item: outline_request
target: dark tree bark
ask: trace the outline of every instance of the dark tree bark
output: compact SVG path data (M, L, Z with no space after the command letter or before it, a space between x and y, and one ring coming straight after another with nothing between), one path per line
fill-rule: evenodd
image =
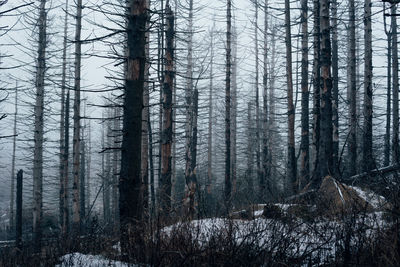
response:
M16 83L15 100L15 105L13 133L13 145L12 152L11 173L11 185L10 206L10 231L13 231L15 226L14 216L14 210L15 188L15 178L16 180L15 173L16 149L17 135L17 127L18 105L18 83Z
M67 179L68 171L68 155L66 155L67 150L66 149L66 113L70 111L66 109L66 82L67 60L67 50L68 16L68 0L66 0L65 9L64 29L63 50L62 72L61 85L61 103L60 126L60 180L59 209L60 215L59 222L62 230L61 234L65 236L67 233L67 228L66 223L67 223L64 219L64 213L69 211L65 211L66 194L67 190L65 180Z
M16 243L17 249L18 247L21 252L22 248L22 204L23 198L22 200L23 188L23 171L19 169L17 176L17 186L16 207Z
M82 0L77 0L76 20L75 43L75 68L74 91L75 93L73 109L74 110L73 121L73 177L73 207L73 220L72 227L74 235L79 235L80 231L81 223L80 196L80 152L81 146L80 148L81 139L80 141L81 127L80 123L81 121L80 105L81 105L80 91L81 83L80 85L81 77L81 40L82 18Z
M286 45L286 69L287 85L287 89L288 127L288 141L287 145L288 149L287 172L287 177L286 177L288 185L286 189L291 194L296 192L296 166L295 143L294 129L295 119L295 111L293 101L293 88L292 65L291 28L290 21L290 0L285 0L285 29L286 35L285 39Z
M46 23L47 19L46 4L46 0L41 0L39 10L38 26L39 32L37 61L36 84L36 98L34 114L35 118L34 131L34 148L33 171L33 239L35 243L35 250L40 252L41 246L42 233L41 224L43 212L42 209L43 201L42 197L43 187L43 146L44 140L43 136L44 132L44 91L45 83L44 83L46 68L46 48L47 38Z
M226 65L225 104L225 167L225 204L227 213L230 209L231 205L232 186L231 175L230 170L231 172L231 142L230 138L231 134L230 124L231 114L230 116L231 106L231 47L232 25L232 13L231 15L232 4L231 0L227 0L227 13L226 50Z
M161 171L160 205L164 216L169 216L171 209L171 196L172 154L172 139L173 135L172 128L173 120L172 97L174 82L174 16L169 5L166 8L166 45L165 60L166 64L163 87L163 125L162 130Z
M396 9L397 9L395 5L392 5L391 10L392 18L391 16L392 34L392 42L393 76L393 124L392 151L392 160L393 164L399 165L400 161L399 132L399 91L398 70L399 72L398 64L398 60L397 25Z
M319 162L320 136L320 89L321 85L320 64L320 14L320 3L318 0L314 0L313 8L314 18L314 29L313 46L314 50L313 69L313 122L312 145L312 152L313 156L312 167L312 176L313 180L318 180L319 170L318 172Z
M302 50L301 73L301 89L302 93L301 104L301 133L300 156L300 175L297 189L301 191L309 181L310 177L309 152L309 99L308 76L308 25L307 21L308 15L308 5L307 0L301 0L301 16Z
M120 231L121 247L122 253L125 257L131 254L135 254L139 251L143 244L143 239L142 235L143 227L142 221L143 217L144 193L144 188L141 177L141 142L143 98L144 76L146 60L146 25L148 17L148 13L146 0L130 0L128 3L127 22L127 68L125 80L125 89L123 111L123 136L121 150L121 168L119 186ZM130 240L134 239L134 251L132 251Z
M349 32L350 37L349 52L349 63L348 76L350 80L348 96L349 96L349 128L348 153L348 160L347 164L348 168L348 175L351 176L355 175L357 171L357 118L357 94L356 71L356 43L355 12L355 4L354 0L349 0Z
M371 15L372 17L371 8L372 5L371 0L365 0L364 9L364 50L365 48L364 57L364 103L363 146L363 171L367 172L374 168L374 160L372 147L373 129L373 95L372 80L373 76L372 65L372 28Z
M334 174L333 173L332 132L332 87L331 64L331 51L329 9L330 0L320 0L321 7L320 11L321 33L321 80L322 84L321 97L321 128L320 151L320 171L318 184L325 176Z
M337 4L337 0L333 0L332 3L332 80L333 84L332 93L332 114L333 140L332 147L333 159L333 165L332 174L335 178L339 176L339 115L338 111L339 97L339 77L338 70L339 72L338 59L338 39Z
M391 103L392 97L391 99L392 91L392 54L392 29L387 30L386 15L383 16L384 21L384 25L385 33L387 37L387 91L386 96L387 94L386 115L386 128L385 135L384 158L384 166L390 166L390 154L391 146L390 148L391 128ZM383 7L385 8L385 4Z

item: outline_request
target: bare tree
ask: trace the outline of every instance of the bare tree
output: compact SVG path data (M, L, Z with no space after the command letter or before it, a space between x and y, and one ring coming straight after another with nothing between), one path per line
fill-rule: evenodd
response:
M307 21L308 15L308 5L307 0L301 0L301 10L302 44L302 50L301 73L301 89L302 93L301 104L301 133L300 156L300 175L298 183L297 189L300 190L308 183L310 174L309 159L309 100L308 77L308 25Z
M123 136L121 150L121 166L119 188L120 229L122 254L128 256L131 248L129 242L130 238L135 238L135 249L140 249L142 246L142 224L144 199L143 195L144 191L144 187L141 177L141 142L142 130L141 123L142 119L143 97L144 77L146 61L146 26L148 17L147 0L130 0L127 4L127 19L128 23L127 28L127 68L125 80L125 84L123 124Z
M42 209L43 201L42 197L43 185L43 144L44 140L43 136L44 130L44 95L46 64L46 39L47 35L46 26L47 17L46 6L46 0L41 0L39 10L38 26L39 30L36 79L36 97L35 110L34 148L33 171L33 198L34 202L33 207L33 238L36 245L36 250L40 251L42 234L41 224L43 212Z
M290 18L290 0L285 0L285 29L286 35L285 39L286 45L286 67L287 89L287 112L288 120L288 140L287 147L288 151L287 172L287 177L286 177L288 185L286 189L290 193L296 192L296 166L295 143L295 135L294 131L295 117L295 111L293 101L293 88L292 65L291 29Z
M355 5L354 0L349 0L349 32L350 38L349 49L349 55L348 76L350 79L349 90L348 94L350 107L349 108L349 128L348 153L348 175L351 176L355 175L357 171L357 167L355 163L357 160L357 102L356 65L356 43L355 12Z
M363 164L362 168L364 172L367 172L374 168L374 161L372 148L373 126L373 95L372 80L373 76L372 65L372 28L371 15L372 17L371 8L372 5L371 0L365 0L364 5L364 50L365 48L364 57L364 62L365 66L364 71L364 102L363 145Z
M226 65L225 104L225 202L226 210L229 211L231 204L232 189L231 172L231 127L231 114L230 116L231 110L231 49L232 27L232 0L227 0L227 13L226 50Z

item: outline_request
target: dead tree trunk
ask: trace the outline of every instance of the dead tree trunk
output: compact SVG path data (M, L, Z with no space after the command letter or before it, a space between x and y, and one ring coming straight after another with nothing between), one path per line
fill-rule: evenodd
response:
M59 169L60 181L59 204L59 222L61 229L64 229L63 221L64 213L65 190L65 186L64 182L66 178L65 178L64 174L67 173L64 171L65 165L64 161L66 152L65 149L65 115L66 111L65 108L66 82L67 60L67 45L68 23L68 0L66 0L65 8L64 31L63 47L62 66L61 89L61 100L60 123L60 165ZM61 231L62 235L65 231Z
M210 34L210 50L211 48L210 57L210 73L209 96L209 100L208 123L208 155L207 162L208 166L207 171L207 200L209 200L211 196L212 188L213 156L212 152L213 148L213 101L214 71L213 66L214 68L214 37L215 21L212 30Z
M349 0L349 33L350 37L349 66L349 72L348 76L350 80L349 93L348 91L349 101L349 128L348 153L348 160L347 164L348 168L348 175L351 176L355 175L357 171L357 106L357 94L356 71L356 43L355 12L355 4L354 0Z
M266 187L270 192L269 177L269 163L268 159L269 155L268 140L269 129L268 126L268 0L264 0L264 30L263 65L263 115L262 113L263 122L262 131L263 129L262 140L262 172L260 182L260 186L259 199L265 203L264 200L266 200Z
M313 123L312 146L312 153L313 157L312 164L312 179L314 180L318 179L318 175L320 142L320 116L321 118L320 109L320 90L321 86L320 63L320 45L321 47L320 38L320 3L318 0L314 0L313 8L314 18L314 29L313 46L314 50L313 69Z
M17 187L16 208L16 243L17 249L18 247L21 252L22 248L22 208L23 180L23 171L19 169L17 176Z
M288 126L288 141L287 145L288 149L287 174L287 178L286 176L288 187L285 189L288 190L289 194L296 192L296 166L295 143L294 129L295 119L295 111L293 101L293 89L292 66L291 28L290 21L290 0L285 0L285 27L286 35L285 39L286 45L286 66L287 88Z
M230 170L231 172L231 142L230 138L231 134L231 124L230 120L231 116L230 114L231 108L231 49L232 23L232 16L231 14L232 4L231 0L227 0L227 29L226 34L227 38L226 49L226 65L225 104L225 167L225 204L227 213L229 212L231 205L232 183Z
M384 21L384 25L385 33L387 37L387 91L386 95L387 97L386 102L386 130L385 134L384 157L384 166L390 166L390 151L391 123L391 109L392 79L392 74L391 70L392 66L392 29L387 30L386 15L383 16ZM385 4L384 7L385 10Z
M10 206L10 231L13 231L15 226L14 216L14 210L15 180L15 170L16 150L17 126L18 106L18 83L16 83L15 100L14 124L13 135L13 148L12 153L11 174L11 185Z
M254 188L253 177L253 161L254 157L253 148L254 144L253 131L252 126L253 128L252 111L252 106L251 102L248 102L247 115L247 125L246 129L247 139L247 150L246 154L247 160L246 179L247 185L247 193L248 193L250 197L249 196L250 203L252 203L257 200L253 197Z
M191 146L194 143L192 142L193 136L193 0L189 0L189 4L188 33L188 50L187 59L186 82L185 96L186 104L186 114L185 137L186 141L185 148L185 179L186 183L185 192L186 196L189 196L191 194L189 185L190 181L190 177L193 170L191 168L192 156L193 158L192 152L193 150ZM185 200L189 200L187 197Z
M320 172L318 182L322 181L322 178L328 175L333 175L332 134L333 133L332 126L332 87L331 64L331 51L329 9L330 0L322 0L321 3L320 15L321 29L321 80L322 84L321 99L321 128L320 151Z
M172 154L172 139L173 135L172 128L173 120L172 97L174 82L174 16L169 5L166 6L166 46L165 59L166 65L164 77L163 92L163 118L162 137L161 164L162 162L161 171L160 198L160 204L163 216L169 216L171 209L171 196Z
M300 175L297 188L299 191L303 189L305 185L309 182L310 177L309 156L309 100L308 77L308 25L307 21L308 15L308 5L307 0L301 0L301 7L302 49L301 74L301 89L302 93L301 104L301 133L300 156Z
M42 229L41 231L42 207L43 199L42 201L43 181L43 144L44 140L43 136L44 132L44 89L45 83L44 83L46 67L46 41L47 37L46 28L47 14L45 4L46 6L46 0L41 0L40 5L38 23L39 32L37 64L36 81L36 99L34 115L35 116L34 133L34 148L33 171L33 239L35 243L35 247L37 251L40 251L41 245Z
M332 113L333 141L332 145L333 163L332 176L333 174L336 178L339 174L339 115L338 111L339 97L339 77L338 70L339 72L338 59L338 33L337 10L337 0L333 0L332 3L332 78L333 82L332 95Z
M81 127L80 122L81 118L80 111L80 106L81 102L80 95L81 67L81 39L82 17L82 0L77 0L76 22L75 43L75 71L74 90L75 94L74 101L74 114L73 119L74 123L73 136L73 189L73 221L72 226L74 234L79 234L80 230L81 222L80 197L80 173L79 175L80 169L80 139Z
M144 78L146 59L146 26L148 17L147 0L130 0L128 3L127 22L128 20L127 33L127 70L125 80L124 108L123 121L123 136L121 150L121 167L119 185L120 233L122 255L126 256L131 253L135 255L143 245L143 239L141 235L143 230L143 223L142 225L144 199L143 195L144 189L141 178L141 149L143 96ZM134 251L132 250L131 244L135 244ZM132 237L136 242L130 242Z
M236 185L237 181L237 155L236 151L237 147L237 63L237 41L238 35L237 37L236 27L234 27L233 40L233 50L232 75L231 98L231 165L232 187L232 193L235 194L237 189Z
M372 80L373 76L372 65L372 28L371 15L372 17L371 8L371 0L365 0L364 7L364 50L365 48L364 57L364 103L363 146L363 171L367 172L374 168L374 164L375 165L372 147L373 127L373 95Z
M65 140L64 144L65 152L63 156L63 190L64 188L63 195L63 208L62 229L62 233L64 237L68 234L69 222L69 189L68 191L69 183L69 139L70 117L70 90L71 89L67 88L67 93L65 105L65 132L64 137L65 135Z
M258 8L259 8L257 0L254 1L255 7L255 18L254 27L255 49L255 93L256 122L256 137L255 146L256 158L257 180L260 185L261 183L262 178L261 175L261 164L260 141L260 112L259 101L260 103L259 96L259 64L258 66L259 58L258 35Z
M398 63L398 58L397 27L396 6L392 4L391 11L392 41L393 77L393 131L392 148L393 150L392 161L394 165L399 165L400 161L399 133L399 91L398 70L399 72Z

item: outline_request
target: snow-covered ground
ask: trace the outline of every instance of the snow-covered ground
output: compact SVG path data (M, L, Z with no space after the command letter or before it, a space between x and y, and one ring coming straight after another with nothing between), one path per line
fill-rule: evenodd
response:
M71 253L73 254L68 254L63 256L60 260L61 264L55 266L58 267L101 267L105 266L120 267L133 267L138 265L129 264L118 261L111 260L99 255L87 255L79 253Z

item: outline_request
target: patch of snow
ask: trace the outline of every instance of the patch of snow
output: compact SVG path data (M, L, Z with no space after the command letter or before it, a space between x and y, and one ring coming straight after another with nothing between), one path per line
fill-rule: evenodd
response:
M254 216L261 216L263 214L263 210L258 210L254 211Z
M386 203L387 203L385 198L371 191L366 191L358 187L354 186L347 186L350 188L356 191L359 196L364 200L370 204L375 208L380 208Z
M338 185L335 179L332 179L335 185L335 186L337 189L339 193L342 203L345 204L345 201L342 193L341 190Z
M64 255L64 256L60 258L61 264L54 266L57 267L98 267L107 266L118 267L139 266L108 259L100 255L89 255L78 253L72 253L70 254Z

